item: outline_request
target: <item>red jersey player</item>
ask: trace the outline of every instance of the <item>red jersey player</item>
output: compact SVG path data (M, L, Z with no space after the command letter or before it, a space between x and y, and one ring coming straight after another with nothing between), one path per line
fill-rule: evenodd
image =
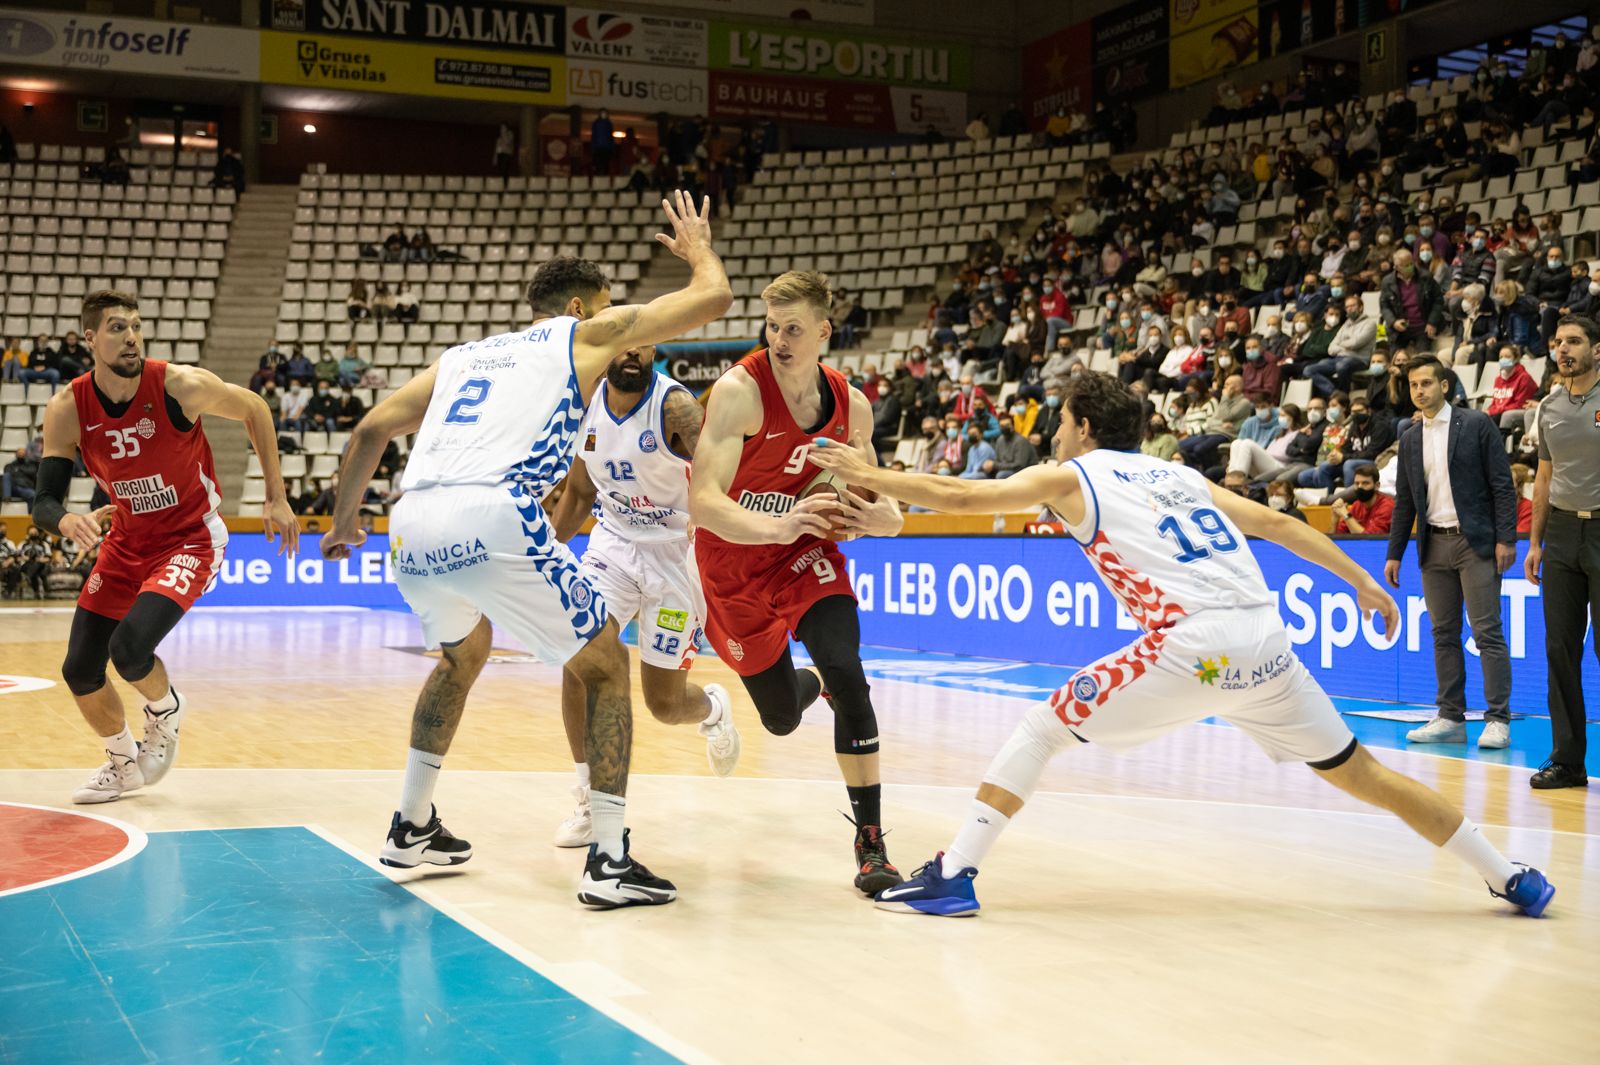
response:
M706 634L717 653L741 678L768 732L785 736L798 726L802 713L825 689L835 714L835 750L855 815L856 886L869 896L902 880L886 855L881 828L878 729L860 659L859 618L843 555L828 538L830 511L836 511L836 530L893 536L903 524L898 508L890 498L867 504L846 493L842 500L801 493L821 471L808 460L813 437L852 442L875 464L877 459L869 444L873 421L870 403L834 369L820 365L821 346L830 334L831 293L825 276L807 271L783 274L764 290L767 348L745 357L713 385L691 475L690 516L696 527L694 550L707 602ZM806 648L816 670L796 670L789 650L791 632Z
M211 452L200 423L203 414L245 421L269 488L264 530L269 539L281 533L280 553L295 550L299 530L285 499L271 415L263 399L246 389L225 383L208 370L146 359L136 298L129 294L103 289L89 294L82 304L82 326L93 357L93 368L51 397L44 418L44 451L32 516L36 524L86 547L100 541L103 518L111 516L113 524L77 603L62 674L85 719L102 739L109 760L72 798L76 803L100 803L161 779L175 761L184 702L172 688L155 648L208 586L220 566L227 539ZM75 452L112 503L91 514L68 512L64 507ZM105 682L106 661L147 700L143 745L132 740L119 694Z

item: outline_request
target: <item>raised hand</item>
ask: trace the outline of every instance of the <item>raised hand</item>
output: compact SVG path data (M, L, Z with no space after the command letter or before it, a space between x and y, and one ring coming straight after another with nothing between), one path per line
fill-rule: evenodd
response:
M677 257L688 261L696 252L709 251L711 247L710 214L710 201L708 196L703 198L700 209L696 211L690 194L683 190L676 190L667 198L663 199L662 205L673 231L672 235L658 233L655 238Z

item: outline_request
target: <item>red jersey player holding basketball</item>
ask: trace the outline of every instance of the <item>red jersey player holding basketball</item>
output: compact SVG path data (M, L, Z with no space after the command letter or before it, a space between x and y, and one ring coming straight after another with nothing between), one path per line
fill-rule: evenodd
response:
M821 347L830 335L831 292L826 278L816 273L790 271L765 288L767 348L745 357L718 380L711 392L691 474L689 513L696 528L694 551L707 603L706 631L713 648L741 678L768 732L783 736L797 729L803 711L825 691L834 711L835 751L855 816L856 887L870 895L903 879L887 858L881 825L878 728L860 658L859 617L844 558L827 534L894 535L902 525L898 507L887 497L868 504L847 492L841 497L806 494L821 471L807 461L812 437L854 442L866 462L877 463L869 444L873 420L869 402L834 369L820 365ZM805 647L816 669L796 670L789 648L791 632Z
M1304 762L1332 785L1391 814L1480 873L1492 892L1534 917L1541 915L1555 891L1538 869L1514 866L1441 794L1380 764L1355 738L1322 689L1294 653L1273 596L1245 538L1249 535L1273 541L1351 583L1363 616L1377 612L1391 638L1400 619L1396 602L1351 557L1309 526L1220 488L1191 469L1139 454L1142 413L1138 397L1109 374L1091 373L1071 378L1063 397L1063 420L1054 440L1060 465L1031 467L1004 481L966 481L878 470L828 438L812 458L845 480L941 512L990 514L1048 506L1061 518L1105 583L1145 633L1129 646L1079 670L1063 688L1031 710L992 762L952 847L921 867L912 879L878 894L880 909L945 916L968 916L979 910L972 884L978 865L1036 788L1050 758L1085 741L1125 750L1213 714L1240 728L1276 762Z
M130 294L103 289L89 294L82 305L82 327L93 357L92 369L52 396L44 417L44 451L32 515L34 522L85 547L101 541L101 520L111 515L113 524L77 603L62 673L84 718L102 740L108 760L72 797L76 803L101 803L160 780L175 762L185 702L173 689L155 649L209 585L220 566L227 539L211 452L200 422L204 414L245 422L268 486L264 528L269 539L281 534L280 552L295 550L299 531L284 494L271 415L263 399L248 390L222 381L208 370L146 359L137 302ZM68 512L64 506L76 454L113 503L91 514ZM146 699L143 743L137 745L130 733L120 696L106 681L107 660Z

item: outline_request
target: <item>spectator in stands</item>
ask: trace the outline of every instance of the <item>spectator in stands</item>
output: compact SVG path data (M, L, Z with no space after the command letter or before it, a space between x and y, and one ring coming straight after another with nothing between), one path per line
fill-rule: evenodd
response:
M1282 434L1287 427L1280 424L1279 412L1275 404L1275 397L1266 393L1246 391L1246 395L1252 406L1252 412L1240 425L1235 441L1251 440L1265 448Z
M395 302L394 313L395 320L404 326L417 322L420 316L420 309L416 297L410 290L409 283L401 281L394 297Z
M47 593L46 580L53 551L53 547L48 537L38 526L30 525L26 537L17 545L17 557L20 561L19 572L21 586L33 592L33 598L44 599Z
M419 228L413 233L406 250L406 261L414 263L428 263L440 258L448 258L449 253L441 255L432 241L430 236L424 228Z
M1042 460L1051 456L1054 437L1061 424L1061 387L1047 389L1042 405L1038 407L1029 436L1031 441L1036 436L1040 441L1036 446Z
M331 386L339 382L339 363L330 350L323 349L315 366L315 377L318 383L326 382Z
M1210 469L1218 464L1218 448L1237 437L1240 426L1253 414L1253 403L1244 393L1242 374L1232 373L1225 378L1221 393L1215 400L1209 400L1210 412L1204 423L1198 423L1197 408L1191 399L1188 422L1197 425L1195 429L1180 442L1180 451L1187 465L1203 471ZM1206 407L1204 402L1199 409Z
M1273 415L1270 426L1261 415L1259 403L1252 423L1248 418L1246 428L1230 445L1227 467L1229 471L1243 473L1250 482L1259 483L1281 479L1287 481L1310 464L1301 461L1308 455L1313 458L1319 434L1307 434L1308 426L1304 412L1295 404L1286 404ZM1297 460L1292 452L1298 443L1301 459Z
M395 303L394 295L384 280L378 280L376 284L369 302L369 306L372 316L378 323L382 323L393 314Z
M931 416L921 419L919 436L913 439L908 467L912 472L923 473L931 473L939 454L941 439L941 427L940 420Z
M314 394L308 404L307 409L310 420L310 428L317 431L333 431L336 427L336 420L339 409L339 401L332 389L332 382L328 380L319 380Z
M56 350L54 366L61 374L63 380L69 380L87 372L92 365L93 357L88 347L84 345L76 332L69 330L64 336L62 342Z
M293 379L282 396L279 423L280 431L302 432L306 427L306 415L311 396L310 392L303 382Z
M1348 503L1344 498L1336 498L1331 505L1336 522L1332 532L1339 534L1376 535L1389 533L1394 511L1394 499L1378 491L1379 469L1371 463L1363 463L1354 470L1355 500Z
M1497 371L1491 387L1491 401L1484 413L1495 419L1503 438L1514 441L1520 438L1526 427L1527 418L1538 405L1539 385L1517 359L1517 349L1509 345L1499 348Z
M30 504L34 501L36 483L40 461L39 456L30 456L28 449L24 447L16 449L14 457L5 467L0 477L4 484L0 486L0 497L7 500L20 499Z
M998 137L1012 137L1027 133L1026 119L1022 110L1014 100L1002 115L998 128Z
M985 142L991 138L991 133L986 112L979 112L977 116L971 120L965 129L965 135L969 141L978 142Z
M368 302L369 298L366 284L361 278L357 277L352 282L347 298L347 310L349 319L353 322L368 318L371 313Z
M508 124L500 123L493 152L493 164L500 177L504 180L510 177L515 164L515 132Z
M1525 278L1535 263L1543 245L1539 229L1534 223L1531 213L1525 205L1518 203L1514 211L1512 221L1503 229L1503 242L1495 254L1497 265L1496 280L1512 279L1520 281Z
M1275 402L1282 390L1281 381L1282 371L1277 359L1266 345L1265 338L1252 334L1244 338L1243 347L1244 360L1241 369L1245 392L1249 394L1260 394Z
M992 445L985 440L977 425L969 423L966 433L965 465L959 476L964 479L987 479L995 477L996 453Z
M4 527L0 525L0 598L15 598L20 596L21 572L22 562L16 545L7 538Z
M1430 275L1418 271L1412 252L1400 248L1393 256L1394 270L1384 278L1380 287L1380 312L1391 343L1415 347L1424 346L1442 332L1445 326L1445 308L1443 294Z
M259 394L266 403L272 417L274 429L282 429L282 394L278 391L275 379L269 377L263 382Z
M1327 357L1306 367L1303 375L1312 381L1313 389L1317 394L1328 395L1336 391L1347 391L1354 374L1365 369L1370 361L1376 338L1376 322L1366 312L1360 296L1350 295L1343 301L1345 314L1342 323L1331 309L1325 317L1325 326L1336 331L1327 348Z
M9 382L17 382L21 380L21 375L28 363L28 354L23 350L19 337L10 336L5 338L3 350L0 350L0 381Z
M1483 306L1485 291L1484 285L1476 282L1465 287L1462 291L1453 323L1452 362L1463 364L1470 362L1480 363L1484 361L1483 351L1498 344L1499 316Z
M236 149L229 147L222 151L213 171L213 176L209 184L213 188L231 188L237 193L243 193L245 189L245 173L241 158Z
M593 173L597 176L609 176L612 172L612 167L616 146L614 125L606 108L601 108L591 124L590 133L590 146L593 165Z
M383 257L385 262L403 262L410 242L401 225L397 222L394 229L385 239L383 243Z
M1348 428L1344 415L1349 399L1342 393L1334 393L1319 410L1315 405L1321 400L1313 400L1308 407L1308 420L1321 426L1321 433L1314 461L1309 468L1299 473L1294 479L1299 487L1316 487L1329 488L1336 479L1336 471L1341 468L1343 459L1341 448Z
M1465 242L1454 261L1452 273L1452 289L1458 292L1473 283L1482 284L1486 289L1494 283L1497 263L1493 252L1489 247L1489 231L1484 226L1474 227L1469 241Z
M61 383L61 374L57 367L58 359L57 352L50 346L48 338L45 334L39 334L34 340L28 355L27 366L21 373L20 379L24 384L39 383L48 383L53 391Z
M361 359L355 342L351 341L347 344L343 355L337 364L337 380L340 385L350 387L359 385L363 374L368 368L368 364Z
M1517 500L1517 533L1522 534L1530 533L1533 511L1532 501L1529 497L1534 474L1531 468L1521 463L1512 463L1511 468L1512 481Z
M1074 319L1066 295L1048 278L1043 281L1041 294L1039 298L1039 309L1044 318L1046 329L1044 351L1055 352L1057 340L1062 330L1071 328Z
M1494 301L1497 319L1496 333L1499 341L1538 351L1542 345L1538 337L1539 313L1537 303L1523 292L1522 286L1517 281L1506 279L1494 286ZM1481 363L1487 360L1491 347L1486 345L1480 347L1473 361Z
M365 406L360 398L355 396L353 386L347 384L342 386L340 397L337 401L334 428L339 431L352 431L365 413Z
M1166 414L1156 412L1148 419L1147 428L1140 449L1143 454L1163 460L1170 460L1178 453L1179 441L1176 435L1171 431L1169 417L1175 413L1181 413L1180 402L1187 402L1178 396L1173 402Z
M285 375L290 382L300 381L308 386L317 378L316 368L306 355L301 345L296 343L290 357L284 367Z
M1268 483L1265 489L1266 503L1270 508L1302 522L1308 521L1298 506L1292 485L1286 481L1276 480Z
M106 150L105 158L100 165L100 177L103 184L109 185L114 184L124 186L129 185L130 175L129 165L117 146L113 145Z
M1038 455L1034 446L1030 444L1026 433L1017 432L1014 415L1005 414L999 418L999 435L993 444L995 455L995 477L1004 479L1038 462Z
M853 296L842 286L836 294L830 318L838 341L835 346L843 350L856 347L857 342L857 329L859 324L864 324L865 310L859 307Z
M1527 293L1538 305L1539 319L1539 350L1547 350L1557 319L1571 313L1587 313L1589 298L1589 278L1586 264L1580 262L1569 267L1565 262L1563 250L1558 243L1547 246L1541 265L1533 268L1528 278ZM1578 302L1582 309L1575 312L1571 309L1571 302Z
M972 404L971 414L966 423L968 429L978 428L985 440L992 442L999 436L999 424L987 397L975 397Z

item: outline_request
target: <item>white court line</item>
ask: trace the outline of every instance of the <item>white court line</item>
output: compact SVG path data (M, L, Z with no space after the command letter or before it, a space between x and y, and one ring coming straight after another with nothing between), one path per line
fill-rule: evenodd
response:
M146 832L134 826L102 815L19 802L0 801L0 805L58 813L81 817L110 825L124 832L127 841L121 851L95 865L50 879L0 891L0 898L56 885L95 873L130 860L142 851L148 842Z
M371 857L320 825L308 824L303 827L447 916L557 986L570 995L654 1044L658 1048L683 1060L698 1065L718 1065L716 1059L607 997L583 993L570 985L572 976L581 973L588 976L602 975L607 980L614 980L617 987L637 993L633 985L598 963L586 963L579 969L557 965L538 955L467 912L455 903L440 898L420 880L398 881ZM595 919L604 920L604 915L597 915Z
M1034 797L1115 802L1129 800L1147 803L1169 803L1251 809L1391 821L1394 816L1385 812L1348 811L1256 802L1143 795L1038 790ZM717 781L719 787L729 783L759 784L768 783L838 786L839 781L810 778L738 777L718 778L688 774L639 773L636 778L694 781ZM256 772L322 774L353 772L344 768L242 767L196 767L185 769L185 773L223 773ZM452 775L567 778L571 775L564 771L533 771L453 769ZM1587 838L1600 838L1600 832L1586 832L1475 821L1481 827ZM915 789L975 793L977 784L966 785L896 782L883 785L891 789ZM324 783L366 783L375 778L399 779L404 771L400 769L357 770L375 777L352 777ZM162 829L150 832L209 831L273 827L304 827L299 825L238 825L214 828ZM27 769L23 770L0 770L0 780L8 773L27 772L69 772L62 769Z

